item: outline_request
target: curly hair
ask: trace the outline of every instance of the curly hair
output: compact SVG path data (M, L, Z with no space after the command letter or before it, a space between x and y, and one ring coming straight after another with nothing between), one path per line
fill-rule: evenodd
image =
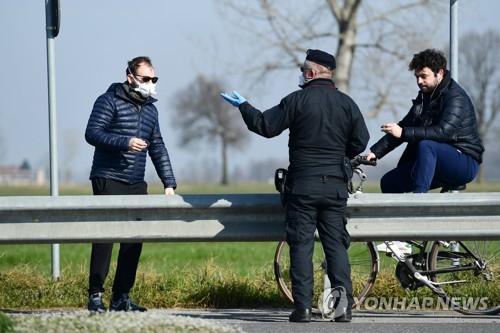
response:
M420 70L426 67L432 70L436 75L440 69L446 70L447 62L443 52L439 50L433 49L427 49L419 53L415 54L409 65L409 70L412 71L416 70Z

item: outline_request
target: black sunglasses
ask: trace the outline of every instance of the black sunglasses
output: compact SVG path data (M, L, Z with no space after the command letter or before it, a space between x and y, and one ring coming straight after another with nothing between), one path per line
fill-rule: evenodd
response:
M151 81L155 84L158 80L158 77L152 77L140 75L136 74L135 76L139 76L142 77L142 82L146 83L150 81Z

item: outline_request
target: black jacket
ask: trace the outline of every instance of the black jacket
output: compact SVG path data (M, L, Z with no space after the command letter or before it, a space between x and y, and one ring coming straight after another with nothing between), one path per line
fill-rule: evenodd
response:
M140 106L127 97L122 83L113 83L108 90L96 100L88 122L85 134L86 141L95 147L90 179L101 177L115 180L130 184L137 183L144 180L147 153L149 153L154 166L164 186L176 189L176 182L168 154L160 130L157 110L153 103L157 100L150 97ZM128 151L129 140L134 137L140 138L148 142L148 147L138 153Z
M365 150L369 139L369 134L363 117L358 107L350 97L337 90L332 80L324 79L315 79L304 85L302 90L296 91L283 98L279 104L266 111L262 112L253 107L248 103L241 104L239 108L249 130L268 138L281 134L285 129L289 129L289 171L291 175L313 169L325 169L338 170L344 156L351 158L359 154ZM324 174L336 174L320 172Z
M434 93L432 100L428 101L429 97L425 95L420 91L409 112L398 124L403 130L401 138L396 138L388 133L370 148L377 158L381 158L404 142L409 142L400 159L398 164L414 161L416 157L416 144L423 140L430 140L451 145L481 163L484 150L483 144L478 131L474 107L469 97L462 87L451 78L447 71L444 77Z

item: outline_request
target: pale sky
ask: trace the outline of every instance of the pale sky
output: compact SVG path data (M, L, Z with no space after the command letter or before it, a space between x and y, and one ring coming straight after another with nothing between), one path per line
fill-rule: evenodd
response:
M236 29L214 12L213 1L178 1L156 0L139 1L125 0L61 0L61 32L55 41L57 112L58 165L61 175L67 165L71 166L76 181L86 182L91 164L93 148L85 142L84 133L87 121L95 99L107 89L111 83L125 81L126 62L136 56L147 55L151 57L156 73L160 78L157 87L157 107L160 113L160 125L178 180L183 181L193 165L214 165L219 162L219 149L201 146L198 152L178 147L178 132L174 130L172 99L179 90L186 87L198 74L222 76L231 86L227 90L242 88L244 78L236 76L236 72L221 67L215 57L237 59L241 57L242 47L230 32ZM45 0L22 0L14 1L0 0L1 60L2 68L0 83L0 166L17 166L27 159L33 168L48 167L49 155L48 95L47 84L47 55L45 25ZM459 32L498 29L499 0L459 0ZM274 158L287 160L287 134L283 133L279 138L268 140L251 133L247 148L239 152L231 152L230 168L244 168L249 162ZM291 72L278 79L280 85L272 88L265 97L248 90L245 97L254 105L264 110L278 103L281 98L297 88L297 73ZM158 180L150 163L146 173L154 180ZM372 132L372 140L378 140L380 133ZM447 11L442 20L450 20Z

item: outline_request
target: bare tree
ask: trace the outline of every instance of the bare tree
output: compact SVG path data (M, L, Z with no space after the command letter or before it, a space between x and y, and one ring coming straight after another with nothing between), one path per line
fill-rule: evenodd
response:
M390 104L394 95L393 89L400 87L394 74L406 71L409 56L426 43L430 42L432 34L422 32L421 26L425 25L426 29L436 29L441 20L432 21L431 16L440 13L440 9L447 9L440 0L402 0L370 1L362 0L282 1L261 0L253 2L245 2L244 7L236 0L221 0L221 13L236 26L240 27L238 34L250 34L254 39L251 44L255 49L255 54L249 54L250 63L256 59L265 59L263 64L259 64L248 70L261 76L273 70L296 68L301 65L306 50L312 45L323 45L326 50L336 50L337 67L334 80L340 90L348 93L353 72L353 66L356 54L360 56L358 63L362 64L361 74L366 75L367 69L384 69L381 76L376 76L375 89L371 88L371 112L368 116L376 117L385 105ZM361 86L365 83L373 81L373 73L367 77L360 80ZM364 38L359 38L362 29ZM381 82L389 82L389 84L377 84ZM431 21L424 24L425 18Z
M481 137L485 142L494 138L499 133L494 129L498 128L497 117L500 110L500 65L498 61L498 56L500 53L500 34L496 31L491 30L483 33L471 32L467 33L460 38L460 51L459 60L460 64L459 75L459 81L466 89L475 106L479 130ZM477 182L482 182L484 177L483 172L483 168L481 168L477 178Z
M189 146L196 142L208 139L208 143L219 142L221 150L222 167L221 174L221 184L228 184L228 156L227 152L230 147L235 148L240 148L245 141L248 135L248 131L244 128L240 113L223 100L219 94L226 89L217 79L208 79L200 75L194 81L185 88L179 91L176 95L174 106L176 113L177 126L181 132L180 141L180 146Z

